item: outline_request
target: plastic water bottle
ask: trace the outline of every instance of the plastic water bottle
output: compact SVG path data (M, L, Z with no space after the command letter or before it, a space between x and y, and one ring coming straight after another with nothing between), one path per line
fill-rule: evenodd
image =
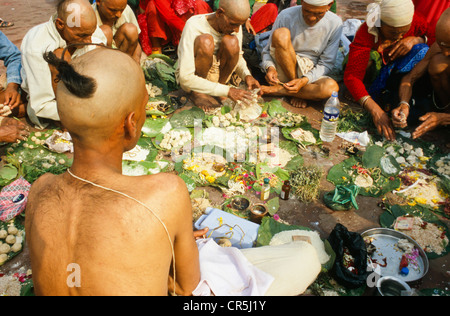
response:
M320 137L322 141L326 142L330 142L334 140L339 117L340 107L340 102L338 98L338 92L333 92L331 97L327 101L325 104L323 114L323 119L321 124Z

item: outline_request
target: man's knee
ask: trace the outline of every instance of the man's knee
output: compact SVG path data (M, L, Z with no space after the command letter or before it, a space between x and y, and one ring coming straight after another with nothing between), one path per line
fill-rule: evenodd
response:
M333 92L338 92L339 90L339 86L337 82L334 79L330 78L323 78L320 84L320 89L321 99L325 99L330 98Z
M214 40L212 36L208 34L202 34L197 37L194 42L194 55L197 56L212 56L214 53Z
M127 40L132 43L135 42L137 42L139 38L139 34L138 29L134 24L130 23L124 23L117 31L116 36L120 35L124 37Z
M221 50L222 52L226 52L228 56L233 56L237 54L239 54L240 50L239 41L236 36L232 35L226 35L222 38L221 45Z
M113 32L111 27L107 25L101 25L100 28L104 34L107 40L107 46L111 47L113 39Z
M271 45L275 48L282 47L286 47L287 43L291 43L291 35L289 29L285 28L279 28L275 30L274 29L272 36L272 40Z

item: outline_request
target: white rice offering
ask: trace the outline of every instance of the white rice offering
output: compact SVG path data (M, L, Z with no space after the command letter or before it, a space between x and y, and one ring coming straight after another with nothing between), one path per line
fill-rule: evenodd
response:
M270 246L274 246L293 242L293 236L309 237L311 244L316 250L320 263L324 264L329 261L330 257L327 253L325 249L324 243L321 239L319 234L315 231L299 230L289 230L287 231L283 231L278 233L273 236L269 244Z
M294 130L290 133L291 137L300 142L316 143L316 140L312 132L310 131L304 130L301 128L299 128Z

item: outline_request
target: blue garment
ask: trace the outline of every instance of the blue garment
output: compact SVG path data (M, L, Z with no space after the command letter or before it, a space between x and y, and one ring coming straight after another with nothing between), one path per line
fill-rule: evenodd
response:
M0 31L0 60L4 60L4 64L7 69L7 84L12 83L16 83L20 85L22 83L22 79L20 74L22 65L21 62L21 54L19 50L7 37L4 33Z
M392 72L395 71L399 73L405 74L411 71L416 65L419 62L424 58L429 49L428 44L416 44L411 50L408 54L403 57L396 60L388 64L381 69L379 74L370 87L368 92L376 101L384 89L385 89L387 81Z

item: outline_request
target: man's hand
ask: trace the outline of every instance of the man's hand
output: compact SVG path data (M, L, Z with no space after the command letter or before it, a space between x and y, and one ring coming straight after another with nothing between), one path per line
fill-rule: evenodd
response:
M245 24L245 25L247 32L253 35L256 35L256 32L253 27L251 23L250 19L248 19Z
M430 112L420 117L419 120L423 122L423 123L418 126L412 134L412 138L415 139L420 137L425 134L425 133L430 131L441 125L442 119L446 115L442 113Z
M206 228L199 230L197 230L193 232L194 238L195 240L203 238L206 238L206 234L209 230L210 229L206 227Z
M390 61L392 61L400 57L402 57L409 53L413 47L415 45L419 43L420 43L420 38L412 36L404 38L397 42L397 43L389 53Z
M409 108L406 104L402 104L396 108L392 110L392 122L395 127L401 128L405 128L407 125L407 119L409 115Z
M384 110L380 109L372 113L373 121L376 127L379 134L384 136L384 137L390 141L392 141L396 139L395 134L394 127L391 120L388 115Z
M245 79L246 84L249 90L260 89L260 85L258 81L252 76L246 76ZM261 93L260 91L259 93Z
M19 84L15 83L9 83L6 88L5 91L4 98L5 96L4 105L7 105L12 109L18 106L19 106L21 100L21 96L19 92Z
M279 84L278 74L275 68L271 66L267 70L265 78L267 82L271 85L275 85Z
M6 117L2 120L0 128L0 142L4 142L13 143L19 140L26 140L29 135L29 130L27 126L21 122L15 119Z
M251 102L253 98L252 93L251 91L231 87L229 90L228 96L231 100L235 102L238 101L242 101L246 103L250 103Z
M283 85L285 89L286 89L288 93L297 94L309 81L309 79L305 77L300 78L296 79L295 79Z

